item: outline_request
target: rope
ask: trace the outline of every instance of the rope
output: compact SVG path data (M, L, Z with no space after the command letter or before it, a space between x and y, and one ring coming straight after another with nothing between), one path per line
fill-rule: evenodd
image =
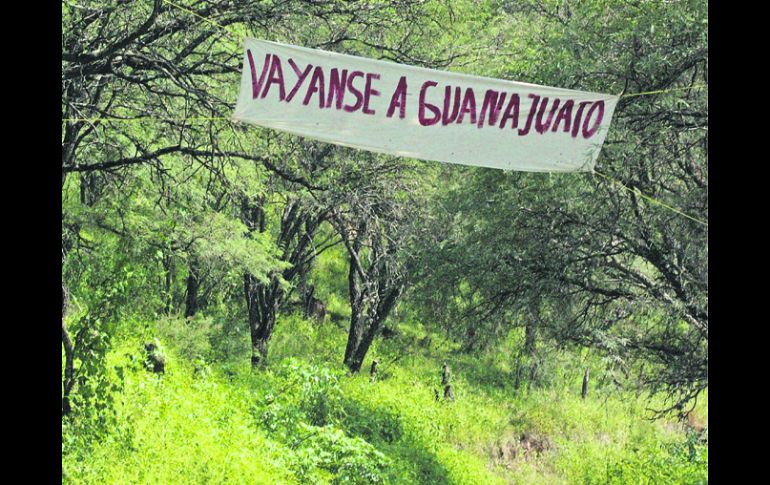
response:
M123 122L146 121L169 121L190 122L213 121L232 121L231 118L225 117L201 117L179 118L164 118L142 117L137 117L135 118L63 118L62 121L73 122L86 122L90 123L103 122Z
M661 90L651 91L636 93L624 94L619 97L623 98L651 95L665 93L675 91L685 90L700 89L708 87L705 83L700 85L695 85L687 87L673 88Z
M669 205L641 192L637 187L633 189L628 187L621 182L607 175L597 171L594 171L594 173L608 180L617 184L624 189L641 197L649 202L656 204L693 221L708 227L708 222L690 215L674 207Z
M211 19L202 16L194 11L182 6L168 0L162 0L163 2L168 4L179 9L188 13L210 24L223 30L228 37L235 42L239 42L224 26Z
M123 122L146 121L175 121L188 122L211 121L232 121L232 118L222 117L198 117L182 119L163 119L148 117L139 117L137 118L65 118L61 121L72 122L87 122L91 123L102 122ZM624 189L635 194L652 203L660 206L693 221L708 227L708 222L692 216L678 209L641 192L638 188L632 189L615 179L598 171L594 171L592 172L608 180L617 184ZM238 41L224 26L189 9L168 0L163 0L163 2L190 14L222 30L228 38L238 43ZM659 94L677 91L699 89L708 87L704 84L691 86L627 94L622 94L620 98L626 98Z

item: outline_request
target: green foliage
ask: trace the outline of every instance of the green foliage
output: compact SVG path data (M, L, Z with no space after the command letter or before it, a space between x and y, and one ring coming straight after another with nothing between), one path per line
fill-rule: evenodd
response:
M593 445L581 458L571 457L576 461L570 464L566 456L562 461L574 476L576 481L587 484L609 484L616 485L632 483L703 484L708 483L708 449L706 445L697 442L695 438L689 436L682 438L670 439L660 442L656 436L650 433L645 435L634 435L623 448L609 453Z
M278 371L277 376L284 381L289 388L285 392L283 399L292 399L295 412L301 415L304 420L315 426L324 426L336 421L340 415L342 410L341 404L342 394L339 384L342 375L340 371L332 370L325 366L310 364L294 359L286 360Z
M354 151L275 132L187 118L230 116L242 47L213 26L166 2L85 1L63 6L62 117L144 118L136 122L62 122L62 282L71 296L63 322L74 343L73 411L62 419L62 471L64 483L296 483L301 484L708 483L708 435L685 430L669 417L652 419L645 407L671 407L659 389L699 398L694 414L707 423L707 357L708 238L705 229L594 176L511 173L412 161ZM707 2L536 1L366 1L282 2L179 2L223 24L235 38L246 35L461 72L599 92L681 89L671 93L622 99L598 164L601 170L648 194L705 220L708 216L708 90L680 90L708 80ZM368 269L379 245L388 248L382 275L406 284L407 292L384 323L398 335L375 338L358 375L350 375L341 364L351 318L349 255L327 210L354 227L369 224L359 254ZM278 287L282 298L264 369L249 368L251 349L243 275ZM323 218L309 244L308 273L288 277L293 244L279 238L288 201ZM314 287L328 314L324 322L303 318L294 305L300 280ZM166 365L163 375L148 369L144 344L152 340ZM441 365L450 364L455 402L442 400ZM592 370L587 399L579 397L584 369ZM372 357L380 362L376 380L366 376ZM376 310L376 290L361 303Z
M434 400L433 391L440 385L440 370L446 346L439 335L434 350L407 343L378 344L373 350L380 358L382 377L372 384L366 375L348 377L340 368L323 364L325 346L338 345L343 332L330 325L326 334L310 321L303 327L298 319L286 321L276 336L276 354L286 354L285 344L299 357L284 359L265 371L251 371L246 362L225 365L213 363L201 372L201 365L180 354L180 346L161 341L170 364L162 378L143 369L143 337L124 338L124 343L107 354L108 375L113 385L114 421L100 434L74 420L63 422L63 469L66 483L146 483L150 482L201 483L430 483L698 483L707 479L708 446L667 421L649 421L644 401L596 384L585 401L580 398L580 368L590 361L598 380L603 373L601 361L561 355L564 372L546 387L517 392L499 382L512 381L512 367L496 363L496 353L482 358L457 354L449 358L457 399L454 403ZM318 341L299 354L288 337ZM522 435L543 446L542 450L526 451ZM401 323L403 333L419 335L421 326ZM707 416L702 405L698 415Z
M285 471L281 447L267 439L261 431L253 428L244 407L246 395L235 400L234 389L228 389L221 378L193 379L190 366L179 360L179 365L169 367L162 379L141 368L129 372L123 401L117 412L125 432L116 431L105 439L82 446L63 445L62 465L65 483L259 483L288 483L289 474ZM113 354L115 360L129 360L120 354Z
M200 314L192 318L181 318L177 316L160 317L155 324L156 331L160 339L173 345L179 355L191 361L198 359L209 360L213 358L212 341L216 340L221 333L221 326L217 325L211 317Z
M379 484L384 483L384 469L389 464L384 454L380 452L372 445L360 438L347 436L343 430L337 429L332 426L319 427L304 425L300 427L301 439L301 446L296 453L299 466L297 477L304 483L323 483L327 480L333 484ZM319 469L326 473L312 472L313 469Z
M339 320L343 323L347 323L350 315L350 308L347 299L347 291L348 255L343 245L339 244L323 253L317 258L310 282L316 286L318 292L317 297L326 304L327 313L332 317Z

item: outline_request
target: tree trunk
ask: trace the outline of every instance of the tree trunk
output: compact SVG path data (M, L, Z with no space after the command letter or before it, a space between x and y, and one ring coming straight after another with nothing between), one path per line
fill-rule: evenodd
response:
M381 305L374 308L369 308L365 311L361 310L359 305L359 309L353 310L352 304L351 321L351 326L348 337L348 341L346 346L344 362L353 373L357 373L361 367L368 351L382 324L386 319L401 292L401 288L399 287L391 290Z
M74 383L74 351L73 344L65 323L65 319L68 300L66 287L62 286L62 343L64 347L65 357L65 367L63 387L62 408L62 415L68 415L71 411L70 396Z
M80 189L80 203L83 205L88 205L88 173L79 173Z
M528 364L529 362L527 388L535 382L537 374L537 363L535 357L536 349L537 319L534 317L529 318L525 327L525 346L524 350Z
M514 384L514 388L515 390L519 390L520 389L521 379L522 370L523 368L522 361L521 357L519 357L516 369Z
M583 399L585 399L587 395L589 380L589 368L586 368L585 374L584 374L582 386L581 397Z
M301 276L304 283L300 285L302 289L302 296L303 314L304 318L308 319L314 314L313 310L313 306L315 291L315 286L313 285L307 286L304 280L306 280L306 272L303 272Z
M363 309L363 299L362 290L358 282L359 276L351 256L348 279L349 285L349 297L351 308L350 326L343 360L345 365L354 373L359 371L361 363L356 364L354 361L354 355L362 338L363 329L363 325L361 321Z
M277 310L282 295L278 287L278 283L273 281L267 285L261 284L251 275L247 274L243 277L248 311L248 319L252 348L251 361L252 367L264 366L267 358L268 346L276 320Z
M198 309L198 295L200 284L196 259L190 259L189 272L187 280L187 290L185 308L185 317L191 317L195 315Z
M171 255L166 253L163 258L162 262L165 274L164 289L164 297L165 301L164 312L167 316L171 313L173 306L173 293L172 295L173 287L173 272L174 264Z
M380 320L376 318L371 321L367 330L365 331L363 336L358 343L351 359L349 367L351 371L355 373L359 371L362 365L375 336L380 324Z
M305 278L314 257L316 249L313 245L313 240L317 230L326 215L304 208L300 200L291 200L286 204L281 220L277 243L282 252L280 259L291 265L279 275L287 282L295 281L298 277ZM279 276L275 274L271 275L267 283L261 283L250 274L244 274L244 285L252 347L251 363L253 367L265 364L268 346L276 320L277 312L287 296L279 284ZM267 230L264 206L266 202L263 197L254 204L244 198L242 202L241 216L250 233L257 231L264 234Z
M351 324L346 345L344 360L344 364L349 368L351 372L355 373L359 372L363 362L363 357L368 349L364 350L362 355L363 335L364 325L360 320L364 317L360 315L351 315Z
M337 228L347 249L349 258L349 298L351 309L351 320L345 352L344 363L354 374L360 370L366 355L381 326L395 306L404 288L402 282L396 273L394 250L388 247L388 242L376 234L370 233L367 218L361 218L354 230L351 224L336 218Z
M536 349L536 320L533 318L528 321L525 327L525 354L528 356L532 356Z
M355 355L355 344L351 342L351 338L349 334L348 341L345 352L344 363L349 369L353 373L359 372L362 364L362 362L357 359Z
M267 354L268 350L268 340L264 339L265 338L255 337L252 333L252 347L251 364L253 368L266 365Z

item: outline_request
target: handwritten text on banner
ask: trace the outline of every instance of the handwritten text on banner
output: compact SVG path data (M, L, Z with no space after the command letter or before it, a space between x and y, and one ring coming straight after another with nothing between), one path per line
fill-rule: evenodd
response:
M245 46L244 65L239 95L233 119L345 146L418 159L513 170L543 172L592 171L618 100L617 96L556 88L428 69L247 38Z

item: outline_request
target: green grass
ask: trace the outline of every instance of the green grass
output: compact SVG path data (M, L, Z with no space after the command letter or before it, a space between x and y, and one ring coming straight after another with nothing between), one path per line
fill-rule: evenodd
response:
M63 424L62 466L65 483L392 483L396 484L615 483L705 483L707 479L707 447L687 442L687 435L674 422L647 420L646 403L631 394L592 389L585 401L580 398L579 383L555 382L544 388L515 391L507 364L495 357L475 358L453 353L450 344L439 342L429 350L414 344L407 328L397 340L377 343L368 355L381 359L380 375L373 384L366 373L350 377L339 364L345 333L331 324L318 325L295 317L281 320L272 344L269 369L252 372L245 359L202 367L180 350L192 347L187 342L164 342L168 360L166 375L157 376L142 368L141 338L123 338L107 357L110 379L121 383L114 392L114 415L82 412ZM442 361L450 361L457 400L453 403L434 400L434 390L439 388ZM707 405L705 397L698 409L707 420Z

